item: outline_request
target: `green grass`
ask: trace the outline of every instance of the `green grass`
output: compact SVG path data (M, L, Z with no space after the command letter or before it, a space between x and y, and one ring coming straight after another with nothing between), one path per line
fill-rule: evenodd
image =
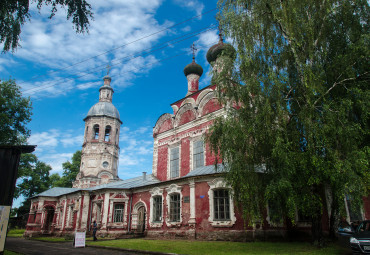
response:
M4 255L18 255L20 254L12 251L6 250L4 251Z
M59 242L72 241L74 240L66 240L66 238L64 237L50 237L44 236L46 237L34 237L31 239L36 240L44 241L55 242Z
M200 254L209 254L216 255L231 254L235 255L242 254L313 254L317 255L334 254L347 254L346 250L336 245L332 244L324 248L320 249L308 243L288 242L251 242L247 243L231 242L218 242L196 241L163 240L132 239L120 239L122 240L117 240L94 242L87 242L88 245L106 246L130 249L150 251L171 253L195 255Z
M25 229L10 229L8 232L7 236L12 237L23 237L23 235L25 231Z

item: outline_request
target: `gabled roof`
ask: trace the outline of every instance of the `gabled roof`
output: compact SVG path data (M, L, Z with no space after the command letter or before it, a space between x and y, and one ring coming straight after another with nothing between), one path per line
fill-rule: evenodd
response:
M77 188L71 188L59 187L55 187L48 190L38 194L32 197L46 196L49 197L56 197L71 193L75 192L76 191L81 190Z

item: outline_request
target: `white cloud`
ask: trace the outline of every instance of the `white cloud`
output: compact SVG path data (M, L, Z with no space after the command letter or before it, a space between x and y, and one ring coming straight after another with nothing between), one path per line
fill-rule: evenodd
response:
M140 175L142 171L150 172L152 161L151 156L153 152L153 140L151 136L151 128L144 126L146 127L139 127L132 131L126 127L121 127L120 144L120 149L121 147L119 162L119 176L127 178L128 177L134 177Z
M63 171L62 164L67 161L71 161L71 159L73 155L73 153L57 153L53 154L46 154L39 157L38 156L39 160L40 160L48 164L52 167L52 171L51 169L50 174L57 173L62 174Z
M198 44L200 48L208 50L209 47L213 44L217 43L219 39L218 36L217 30L215 29L213 30L211 30L204 33L200 34L199 38L197 41L197 46Z
M198 15L202 14L204 8L204 4L202 2L195 0L186 0L188 1L180 0L175 0L174 2L180 6L196 12L196 15ZM201 19L201 18L202 17L198 18Z
M59 143L59 142L58 138L60 134L58 130L54 129L51 130L39 133L32 134L27 142L32 145L37 145L36 150L36 151L41 152L45 150L46 149L48 149L56 147Z
M66 147L77 146L82 145L84 137L84 135L82 135L74 136L74 137L70 134L66 134L62 140L61 138L61 142L65 148Z
M125 87L132 85L131 80L144 70L149 70L155 67L157 59L151 55L142 56L128 61L122 58L138 53L153 46L155 42L169 31L153 35L141 40L137 40L172 25L169 21L159 24L155 17L155 11L161 4L161 0L104 0L91 1L95 19L91 22L88 34L76 34L70 21L66 20L66 10L59 9L54 18L50 20L45 19L51 9L44 6L41 11L41 16L37 13L34 2L31 8L33 12L31 22L25 24L22 30L22 47L17 50L16 55L18 59L31 61L40 68L50 68L54 70L63 69L60 73L56 71L37 78L37 82L32 81L20 83L24 90L30 90L26 94L38 97L63 95L77 85L81 81L85 82L77 86L82 90L95 86L95 81L101 78L101 73L105 71L105 66L109 61L114 65L110 73L119 77L114 77L116 86ZM0 70L4 69L5 62L0 60ZM64 80L63 77L72 75L71 80ZM38 87L37 93L29 89ZM80 64L71 66L69 65L80 62ZM91 74L86 72L94 70Z

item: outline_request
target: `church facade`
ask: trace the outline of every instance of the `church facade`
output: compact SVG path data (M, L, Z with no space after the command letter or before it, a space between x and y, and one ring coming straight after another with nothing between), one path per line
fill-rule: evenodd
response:
M90 231L92 222L96 221L98 225L98 235L120 236L130 233L143 233L149 236L171 238L175 237L211 240L244 240L267 236L283 238L286 234L286 226L270 222L268 205L266 209L264 222L258 222L251 226L247 226L233 201L231 188L225 184L222 173L222 165L214 166L216 159L203 139L214 118L225 114L224 108L219 105L216 95L217 85L211 85L199 90L199 80L203 72L202 67L195 62L193 56L193 62L185 67L184 72L188 82L188 91L185 97L171 104L173 112L164 114L159 117L153 129L153 166L151 174L143 172L142 176L121 181L118 176L119 136L121 123L119 112L112 103L113 90L110 85L111 79L108 75L103 78L104 83L99 90L99 102L90 109L85 119L85 130L80 169L72 188L53 188L32 198L30 212L25 234L27 236L46 234L60 235L71 234L77 231ZM221 52L231 47L221 41L208 50L207 59L216 71L222 64L222 57L229 57ZM297 227L310 232L310 223L297 216ZM328 230L328 214L324 211L323 229ZM362 218L370 218L370 208L364 208ZM348 205L347 210L350 218L350 209Z

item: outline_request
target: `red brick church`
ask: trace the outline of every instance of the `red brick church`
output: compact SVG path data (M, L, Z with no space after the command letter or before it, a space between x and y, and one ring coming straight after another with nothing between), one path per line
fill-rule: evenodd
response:
M25 235L29 236L43 234L65 235L77 231L89 231L94 220L99 224L98 235L105 235L117 236L135 232L157 237L177 237L213 240L244 240L263 236L285 237L287 226L271 223L267 205L264 221L247 227L233 202L231 188L225 184L222 172L222 166L215 168L215 158L202 138L215 117L225 114L224 108L219 105L216 96L217 85L212 84L199 90L199 80L203 72L202 67L195 62L193 56L193 62L186 66L184 71L188 84L188 91L185 97L171 104L173 113L165 113L158 118L153 130L154 145L153 150L153 165L151 174L143 172L144 175L122 181L118 176L119 136L121 123L119 112L112 103L113 90L110 85L111 79L108 75L104 77L104 83L99 90L99 101L89 111L85 119L85 130L80 171L72 188L53 188L32 198L30 212ZM207 53L207 60L216 71L222 64L222 58L227 57L225 49L233 47L221 41L217 44L211 47ZM370 219L370 204L367 200L367 207L359 214L353 213L348 202L346 208L349 222L361 218ZM297 228L310 231L310 223L297 216ZM323 230L329 230L327 212L324 212Z

